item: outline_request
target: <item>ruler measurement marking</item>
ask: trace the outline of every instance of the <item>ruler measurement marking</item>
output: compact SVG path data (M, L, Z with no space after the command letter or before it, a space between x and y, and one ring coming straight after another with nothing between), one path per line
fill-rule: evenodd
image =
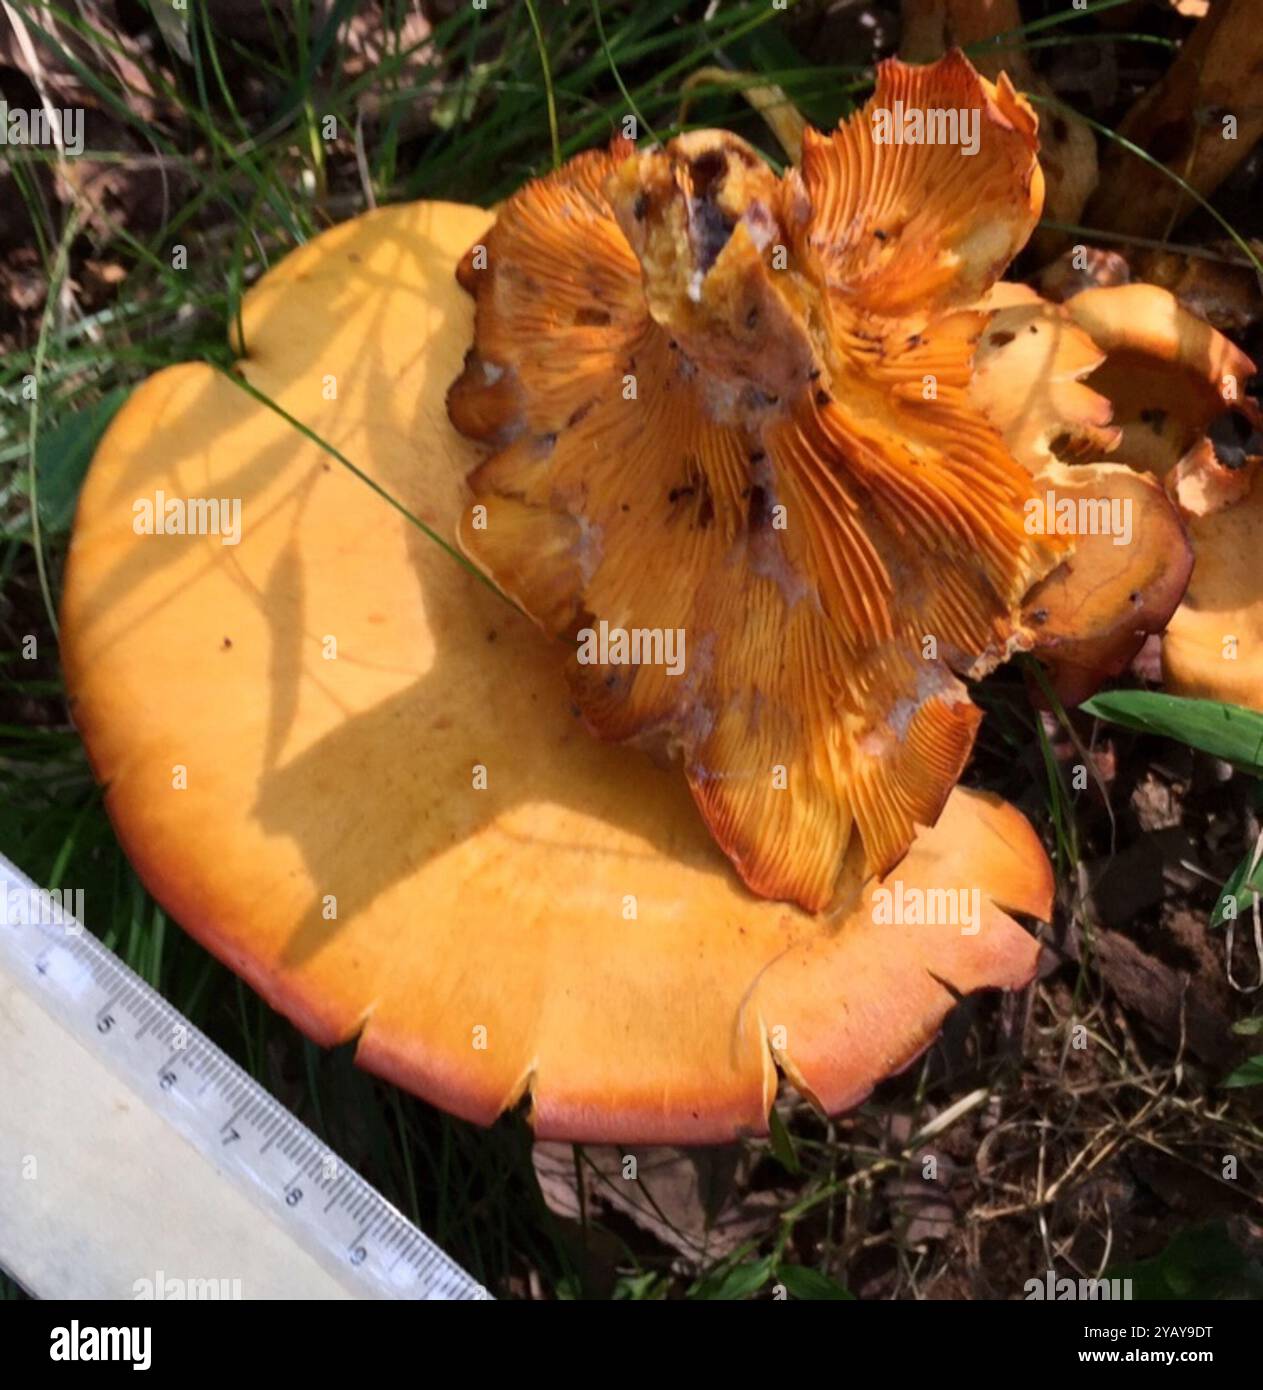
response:
M337 1177L330 1191L329 1200L323 1209L324 1214L329 1213L332 1208L338 1204L338 1194L345 1181L345 1175Z
M331 1263L367 1294L391 1297L444 1294L459 1299L486 1299L488 1294L305 1125L92 934L77 924L37 923L0 924L0 956L38 977L36 996L90 1052L96 1054L137 1091L138 1095L198 1148L217 1171L259 1200L270 1195L285 1216L284 1226L298 1243ZM36 887L0 854L0 893L33 891ZM418 1280L407 1286L390 1276L401 1260L419 1251ZM311 1184L326 1199L322 1204L306 1199L301 1184ZM293 1165L288 1176L270 1150ZM251 1133L253 1145L230 1138ZM388 1269L385 1262L398 1245L399 1253ZM326 1176L324 1163L331 1159L336 1167ZM357 1232L348 1245L347 1227Z

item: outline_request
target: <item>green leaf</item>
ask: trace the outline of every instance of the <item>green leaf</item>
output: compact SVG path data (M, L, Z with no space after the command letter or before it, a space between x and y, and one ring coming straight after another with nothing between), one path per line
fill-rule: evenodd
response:
M785 1286L790 1295L796 1299L813 1300L854 1301L854 1295L828 1276L812 1268L798 1265L781 1265L778 1270L778 1278Z
M431 114L431 121L439 130L448 131L467 122L471 117L495 70L495 65L491 63L478 63L473 65L461 81L442 94L434 104Z
M1257 775L1263 772L1263 715L1240 707L1210 700L1184 698L1151 691L1118 691L1101 693L1084 702L1081 708L1087 713L1139 731L1167 736L1223 759L1244 770Z
M1149 1259L1107 1269L1104 1278L1132 1279L1132 1297L1137 1300L1161 1300L1251 1298L1263 1297L1263 1264L1250 1258L1231 1240L1224 1222L1218 1221L1178 1233L1160 1254Z
M1221 1088L1239 1088L1259 1085L1263 1085L1263 1054L1259 1054L1248 1059L1220 1083Z
M769 1257L754 1262L722 1267L703 1278L689 1295L693 1299L712 1301L730 1301L746 1299L759 1291L771 1275L773 1260Z
M129 393L129 388L119 387L112 390L95 403L65 418L48 432L40 434L36 442L36 464L41 525L51 534L62 534L69 530L79 490L100 438Z
M772 1152L785 1169L795 1176L801 1173L801 1165L797 1157L792 1138L786 1129L774 1105L769 1113L769 1135Z
M667 1281L661 1273L651 1271L632 1275L623 1275L616 1282L610 1298L614 1301L653 1301L665 1298L667 1290Z
M188 14L179 12L166 0L158 0L150 5L151 14L162 36L170 47L186 64L193 65L194 61L189 38L189 25Z
M1256 849L1251 849L1223 886L1210 921L1210 929L1220 928L1228 918L1228 905L1231 900L1235 905L1235 917L1239 918L1252 906L1256 896L1263 896L1263 855L1255 863Z

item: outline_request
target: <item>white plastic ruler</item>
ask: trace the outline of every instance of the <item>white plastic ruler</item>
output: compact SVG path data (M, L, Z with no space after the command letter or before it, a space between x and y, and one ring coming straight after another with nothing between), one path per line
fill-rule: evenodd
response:
M0 1262L32 1292L45 1296L134 1297L132 1280L241 1275L242 1296L486 1300L488 1293L290 1112L100 942L0 854Z

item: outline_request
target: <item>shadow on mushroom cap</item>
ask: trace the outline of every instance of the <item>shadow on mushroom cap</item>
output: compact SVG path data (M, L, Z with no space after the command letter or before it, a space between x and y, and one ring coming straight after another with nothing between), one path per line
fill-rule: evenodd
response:
M991 798L959 791L899 869L903 885L977 894L977 929L875 922L870 897L836 921L752 897L710 839L683 784L633 750L597 743L577 726L561 676L559 653L436 545L283 419L206 366L164 371L136 392L104 438L80 500L63 604L64 657L75 713L122 842L145 882L174 917L320 1043L358 1037L361 1063L460 1115L486 1123L529 1093L539 1134L583 1140L709 1142L764 1130L779 1068L827 1110L849 1105L927 1046L958 991L1025 983L1034 969L1035 943L1000 907L1041 916L1050 911L1051 877L1040 843L1020 815ZM458 254L488 222L479 210L424 204L382 210L329 232L289 258L246 297L247 376L443 534L452 533L472 453L447 426L442 397L470 334L469 304L450 276ZM241 498L241 544L213 535L137 535L133 503L157 496Z

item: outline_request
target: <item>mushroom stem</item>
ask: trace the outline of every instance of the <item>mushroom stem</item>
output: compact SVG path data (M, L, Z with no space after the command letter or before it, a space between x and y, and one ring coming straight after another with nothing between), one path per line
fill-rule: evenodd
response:
M1263 135L1263 106L1257 101L1258 73L1263 67L1263 29L1256 0L1223 0L1201 20L1163 78L1137 101L1118 128L1119 136L1149 152L1163 167L1147 164L1120 143L1112 143L1103 157L1100 182L1085 214L1088 225L1127 235L1165 237L1197 205L1166 171L1172 171L1203 197L1211 195L1248 155Z

